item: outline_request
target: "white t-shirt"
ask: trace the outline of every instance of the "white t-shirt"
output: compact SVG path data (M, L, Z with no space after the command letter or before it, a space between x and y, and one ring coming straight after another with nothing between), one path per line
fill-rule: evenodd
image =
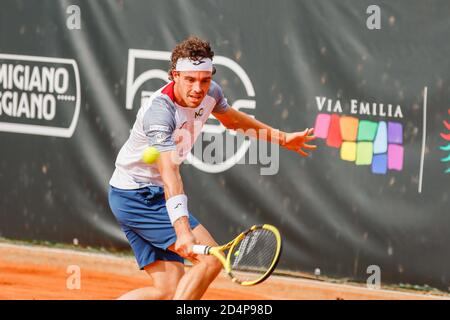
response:
M169 83L154 93L146 104L139 109L136 119L128 139L119 152L115 164L115 170L109 182L113 187L124 189L136 189L151 185L164 186L156 163L146 164L141 159L142 154L146 147L154 146L161 152L173 150L177 150L181 160L187 157L211 112L223 113L230 107L223 95L222 90L216 82L212 81L207 94L197 108L182 107L174 102L174 82ZM179 135L183 137L178 140ZM192 139L187 139L188 135Z

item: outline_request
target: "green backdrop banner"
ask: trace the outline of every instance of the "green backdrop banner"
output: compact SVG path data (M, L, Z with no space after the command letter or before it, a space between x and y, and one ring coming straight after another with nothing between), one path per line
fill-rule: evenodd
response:
M3 0L0 5L0 236L14 239L32 239L71 243L76 239L83 245L122 249L129 247L109 208L107 200L108 183L118 151L127 138L139 107L153 92L167 82L168 58L176 43L193 34L209 40L216 54L217 74L213 77L221 86L230 104L279 129L292 132L315 127L319 147L308 159L224 132L215 119L209 120L189 162L182 166L182 175L191 210L221 243L254 223L270 223L279 227L285 241L279 270L311 272L317 267L326 275L366 281L370 265L380 266L382 282L424 284L447 289L450 278L450 259L447 246L450 241L449 183L450 179L450 62L449 1L324 1L240 1L234 0L192 1L21 1ZM220 143L232 145L231 152L210 151ZM380 20L379 29L371 29L377 19L377 10L369 5L377 5Z

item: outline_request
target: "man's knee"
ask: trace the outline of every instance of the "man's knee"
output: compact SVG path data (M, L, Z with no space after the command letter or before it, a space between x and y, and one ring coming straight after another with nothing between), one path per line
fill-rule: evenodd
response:
M214 278L219 274L223 267L221 263L216 257L212 256L202 256L200 259L199 263L203 264L204 265L206 269L205 271Z
M159 291L162 299L167 300L172 300L176 292L176 287L177 289L178 282L174 283L169 281L166 285L161 284L156 287Z
M162 299L171 300L174 296L179 282L184 273L184 265L179 263L167 262L158 262L158 266L156 263L150 268L145 268L151 277L153 281L153 286L159 293Z
M178 273L169 272L164 275L164 276L159 278L158 281L153 281L153 285L159 292L161 296L161 299L168 300L172 300L176 292L180 279L181 281L182 274Z

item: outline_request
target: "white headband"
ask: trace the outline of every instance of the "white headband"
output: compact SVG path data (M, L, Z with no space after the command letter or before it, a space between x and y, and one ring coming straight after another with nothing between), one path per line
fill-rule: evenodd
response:
M188 58L179 58L177 61L175 71L208 71L212 72L213 71L213 67L212 60L208 58L204 58L197 60L192 60Z

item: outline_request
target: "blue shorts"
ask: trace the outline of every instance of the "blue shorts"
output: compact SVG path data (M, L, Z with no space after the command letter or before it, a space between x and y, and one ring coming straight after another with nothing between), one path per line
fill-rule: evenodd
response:
M130 190L126 190L120 189L110 186L109 193L109 205L117 220L122 230L125 234L135 255L138 264L141 270L146 266L158 260L173 261L184 263L184 258L166 248L175 243L176 239L175 231L170 221L166 208L166 203L164 195L164 191L163 187L153 186ZM189 220L192 229L199 225L197 219L190 215Z

